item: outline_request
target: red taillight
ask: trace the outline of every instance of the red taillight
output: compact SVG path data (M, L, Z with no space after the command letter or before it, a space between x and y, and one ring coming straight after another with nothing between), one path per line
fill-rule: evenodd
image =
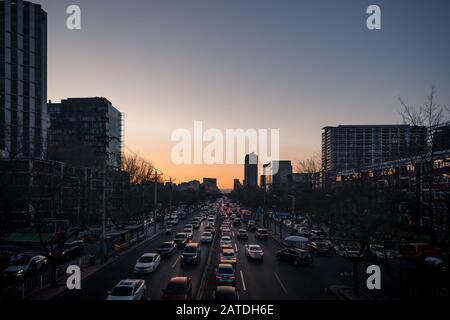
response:
M222 279L222 277L220 276L216 276L216 279Z

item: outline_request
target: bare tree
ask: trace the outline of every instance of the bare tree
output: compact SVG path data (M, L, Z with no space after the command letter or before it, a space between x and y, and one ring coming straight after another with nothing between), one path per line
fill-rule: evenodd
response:
M435 97L436 95L435 87L433 85L425 103L418 106L412 106L404 102L403 98L399 98L401 106L400 114L405 124L424 127L426 130L426 140L422 141L416 137L416 141L410 141L409 146L407 151L410 162L414 169L416 177L416 190L415 194L416 200L416 210L415 223L417 227L416 231L418 240L421 238L421 227L423 215L423 208L427 208L430 218L432 242L435 242L435 230L433 209L432 205L433 187L435 184L435 170L434 165L436 158L437 143L436 138L438 131L443 123L448 120L448 107L442 105L437 102ZM422 192L424 183L428 186L428 196L425 201Z
M315 152L312 156L306 159L297 161L295 165L295 170L299 173L310 173L308 174L316 173L321 171L321 157L319 152Z
M122 160L122 171L127 172L130 176L130 182L133 184L144 184L155 180L155 168L153 164L149 161L145 159L138 154L133 152L130 152L124 156Z

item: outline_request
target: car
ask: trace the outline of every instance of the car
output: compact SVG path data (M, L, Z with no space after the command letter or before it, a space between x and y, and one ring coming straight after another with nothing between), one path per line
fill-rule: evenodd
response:
M328 237L327 233L321 230L312 230L310 234L310 236L311 238L316 240L319 239L324 239Z
M165 289L161 290L163 291L162 300L192 300L192 277L179 277L174 277L170 279Z
M309 265L312 263L312 254L307 250L295 248L285 248L279 251L278 251L276 255L277 259L286 261L290 263L292 263L296 266Z
M219 265L216 269L215 276L216 274L216 284L217 286L224 285L228 285L235 286L236 284L236 277L235 270L232 264L219 264Z
M198 243L192 242L186 245L182 253L180 258L181 264L189 263L193 262L197 264L200 259L201 251L200 246Z
M169 224L166 228L166 232L165 230L166 235L171 235L173 233L173 229L171 225Z
M194 228L194 229L198 229L200 227L201 223L201 219L199 218L194 218L192 222L192 224Z
M161 256L170 256L176 253L177 249L177 243L176 245L175 241L168 241L162 243L158 251Z
M193 228L194 227L190 226L191 227L185 226L183 230L184 233L186 233L188 239L192 239L193 237Z
M234 250L229 248L222 249L222 252L220 253L219 262L222 263L228 263L234 265L237 263L237 258L236 254Z
M209 225L214 225L215 223L215 218L213 217L209 217L208 220L207 219Z
M246 257L250 259L263 260L264 256L264 254L262 248L257 244L247 244L249 245L245 245L245 253Z
M307 227L303 227L299 226L296 230L299 234L301 236L305 237L309 237L309 229Z
M221 249L226 248L232 248L232 241L230 236L223 236L220 241L220 247Z
M145 253L137 260L135 265L134 268L134 273L151 273L155 271L160 265L161 261L161 256L157 253Z
M169 221L170 224L174 226L178 224L179 220L178 221L178 217L174 217L172 216Z
M230 230L229 229L225 229L221 231L221 235L222 237L225 236L230 236L230 238L232 234Z
M237 239L242 240L247 240L248 238L248 234L246 230L244 229L239 229L237 235Z
M308 245L311 251L321 254L330 254L331 252L330 247L330 243L326 240L322 240L318 239L318 240L311 241Z
M178 248L184 248L186 245L188 241L188 235L185 233L181 232L176 234L174 240L173 240L177 245Z
M232 301L239 300L239 296L238 291L235 286L217 286L214 292L213 293L213 299L217 301Z
M73 240L75 241L67 242L64 244L61 258L64 260L69 260L82 254L84 250L85 246L84 241L82 240Z
M3 271L6 278L13 280L20 280L30 275L35 274L45 268L47 263L47 259L45 256L32 254L20 254L11 257L10 260L11 262L7 268Z
M256 230L256 224L254 220L250 220L249 222L248 220L247 227L247 231L250 231L251 232Z
M204 230L206 232L211 232L213 234L215 233L215 229L214 226L209 225L205 227Z
M268 233L267 229L262 228L258 228L256 231L256 239L268 239Z
M235 219L234 217L233 224L235 226L241 226L242 224L242 222L240 218L236 217Z
M206 231L202 233L201 238L201 242L204 243L211 243L213 239L213 236L211 232L207 231Z
M106 300L123 300L127 301L136 300L145 300L146 285L145 281L141 279L126 279L119 282L113 289L114 290L109 291Z

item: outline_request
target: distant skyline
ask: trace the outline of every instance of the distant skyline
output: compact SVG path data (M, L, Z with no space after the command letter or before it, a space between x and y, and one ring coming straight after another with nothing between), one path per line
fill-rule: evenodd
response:
M131 0L127 1L109 0L36 0L48 14L48 98L55 102L70 97L105 96L125 115L125 146L153 162L157 168L175 178L177 183L205 177L217 177L220 188L233 188L233 178L243 179L244 165L174 165L170 159L172 131L179 128L193 129L194 120L201 120L207 128L280 129L281 158L296 161L310 156L321 149L321 127L343 124L401 124L399 96L412 105L423 103L432 85L436 85L438 101L450 105L450 42L448 38L450 1L383 1L347 0L337 1L309 0L262 1L256 0ZM380 5L382 12L382 31L371 31L366 28L366 8L372 4ZM82 31L66 30L66 7L73 4L80 5L82 14Z

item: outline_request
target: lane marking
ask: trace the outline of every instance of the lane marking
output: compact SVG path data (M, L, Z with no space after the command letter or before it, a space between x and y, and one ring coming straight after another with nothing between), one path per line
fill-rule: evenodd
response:
M246 291L246 287L244 277L242 270L240 270L241 279L243 287L243 291Z
M173 269L177 264L180 259L180 256L178 256L176 260L172 266Z
M274 274L277 280L285 293L285 294L289 294L288 293L285 287L278 276L276 272L274 272Z
M234 231L232 231L232 235L234 238Z
M235 251L237 254L238 250L237 243L235 243Z

